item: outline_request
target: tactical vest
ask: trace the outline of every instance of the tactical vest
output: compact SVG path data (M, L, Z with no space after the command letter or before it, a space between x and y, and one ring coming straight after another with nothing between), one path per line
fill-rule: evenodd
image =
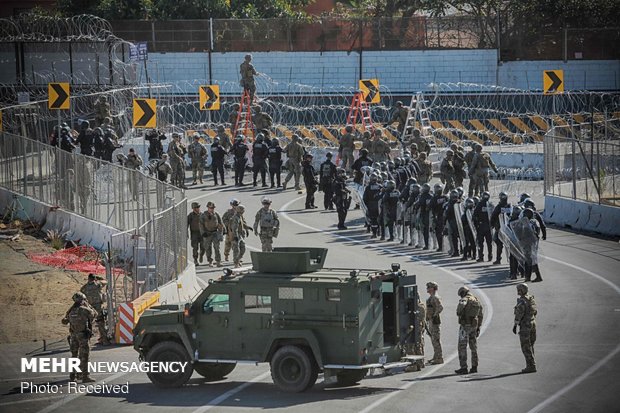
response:
M102 298L101 287L98 283L92 282L94 283L87 283L82 287L81 292L85 294L89 303L92 305L102 304Z
M275 227L275 223L276 223L274 214L272 210L267 210L261 209L260 212L260 218L259 223L261 227L264 227L271 228Z
M208 212L203 213L203 217L202 221L205 229L209 232L213 232L217 230L219 225L221 221L219 215L216 214L218 213L211 214Z

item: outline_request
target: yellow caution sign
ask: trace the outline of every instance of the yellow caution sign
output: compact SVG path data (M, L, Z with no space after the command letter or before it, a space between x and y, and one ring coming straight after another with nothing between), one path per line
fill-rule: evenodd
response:
M199 87L199 98L200 110L220 110L220 94L219 85L203 85Z
M543 73L543 94L553 94L560 93L564 92L563 70L544 70Z
M48 83L48 108L51 110L65 110L70 108L70 87L69 83L66 82L62 83Z
M380 103L379 83L379 79L367 79L365 80L359 80L359 88L366 103Z
M156 128L156 99L133 99L133 124L134 128Z

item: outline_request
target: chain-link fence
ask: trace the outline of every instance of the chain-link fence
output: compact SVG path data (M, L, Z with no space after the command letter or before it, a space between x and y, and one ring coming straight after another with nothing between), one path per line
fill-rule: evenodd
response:
M547 133L544 140L545 178L545 194L608 205L620 206L620 121L595 122L575 125L556 126Z
M52 146L25 137L4 133L0 142L0 186L9 190L64 209L121 230L125 230L138 227L149 220L157 213L179 203L184 197L184 191L146 175L142 171L129 169L98 159L64 151L57 147Z

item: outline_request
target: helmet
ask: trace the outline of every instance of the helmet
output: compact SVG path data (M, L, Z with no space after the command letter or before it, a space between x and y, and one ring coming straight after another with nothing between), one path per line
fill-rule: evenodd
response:
M295 142L299 141L300 139L299 135L295 134L293 134L292 137L292 141Z
M72 297L73 301L77 303L79 303L86 300L87 299L85 295L81 292L76 292Z
M332 153L328 152L327 152L325 156L330 159L333 157Z
M526 208L530 209L535 210L535 205L531 198L528 198L523 201L523 206Z
M262 133L258 133L260 134L257 134L256 141L260 143L261 141L262 143L264 139L264 135Z
M244 213L245 211L245 207L243 205L239 204L236 208L239 213Z
M418 149L418 147L416 143L412 143L410 146L410 147L413 151L417 151Z
M230 203L231 206L235 206L235 207L240 205L240 204L239 200L238 200L234 198L232 199L231 199L229 203Z
M415 183L410 186L410 191L415 192L420 192L421 186L419 184Z
M219 143L220 139L218 136L216 136L213 138L213 142L215 143Z
M490 193L488 191L484 191L482 194L482 199L485 200L489 200L490 198Z
M512 210L512 217L518 217L523 210L523 208L519 206L514 206Z
M476 196L472 197L473 200L475 205L476 205L480 202L480 198Z
M529 219L531 219L530 220L534 218L534 212L533 210L529 208L525 208L524 212L523 210L523 215Z
M175 138L179 138L180 136L180 134L175 132L173 134L172 132L172 136L173 140Z
M100 127L98 127L94 129L93 132L96 135L103 136L103 129Z
M427 153L425 152L421 152L419 155L419 159L424 160L427 158Z
M244 137L243 135L237 135L235 139L238 143L239 142L243 141Z
M387 165L390 170L395 168L395 162L390 160L390 161L387 162Z
M94 280L96 279L96 277L93 273L89 273L91 274L88 274L88 279L91 280L91 279Z
M221 132L225 131L225 127L222 125L218 125L217 127L217 131L221 131Z
M505 192L500 192L499 195L499 199L502 200L507 200L508 198L508 194Z
M438 289L438 284L435 282L428 282L426 285L426 287L427 289L432 288L436 290Z
M402 101L398 101L394 104L398 107L399 107L403 106L403 102Z
M370 182L375 183L378 181L378 175L376 173L372 173L370 176Z
M421 192L424 193L429 193L430 191L430 185L428 183L424 183L421 188Z
M467 200L465 202L465 207L468 208L473 208L475 205L475 203L473 199L471 198L467 198Z
M352 125L348 125L345 127L345 131L349 133L351 133L353 131L353 127Z
M387 172L382 171L381 174L382 181L383 179L384 181L387 180L388 176Z
M197 133L195 133L192 135L193 139L200 139L200 135Z
M261 201L262 204L265 205L269 205L273 202L272 201L270 198L266 197L264 197Z
M387 163L385 161L381 161L383 162L380 162L380 167L382 171L386 171L387 167Z
M446 151L446 156L450 156L454 155L454 151L450 149Z
M435 193L439 193L443 192L443 185L438 183L434 185L434 191Z
M417 179L413 177L410 177L407 182L408 185L417 184Z
M215 208L216 206L214 202L209 201L208 203L207 201L206 207L209 208Z
M463 297L470 291L468 287L464 286L463 286L459 288L458 293L457 291L458 296Z
M459 195L458 191L456 190L451 190L450 193L450 198L453 199L458 199Z
M482 146L482 145L478 143L477 142L474 146L475 151L477 152L481 152L483 147Z
M305 158L313 158L313 155L310 153L306 153L305 156Z
M360 156L367 156L369 152L366 148L362 148L359 153L360 153Z
M395 181L393 180L388 180L387 183L386 188L390 190L391 190L395 189L396 185Z
M519 203L523 203L526 199L531 198L529 194L527 193L522 193L520 196Z
M456 190L459 194L459 196L462 196L464 192L463 188L461 187L457 187Z
M516 286L518 294L522 294L524 295L528 293L529 288L527 284L525 283L520 283Z
M193 202L191 205L192 209L195 208L199 208L200 206L201 205L197 202Z

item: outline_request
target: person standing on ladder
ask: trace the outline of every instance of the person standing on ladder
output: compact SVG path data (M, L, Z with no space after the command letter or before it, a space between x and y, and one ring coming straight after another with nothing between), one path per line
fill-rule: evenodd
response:
M253 102L256 89L254 77L259 74L251 63L252 58L251 54L246 54L244 62L240 66L240 71L241 79L240 83L244 90L249 92L250 99L250 103Z

